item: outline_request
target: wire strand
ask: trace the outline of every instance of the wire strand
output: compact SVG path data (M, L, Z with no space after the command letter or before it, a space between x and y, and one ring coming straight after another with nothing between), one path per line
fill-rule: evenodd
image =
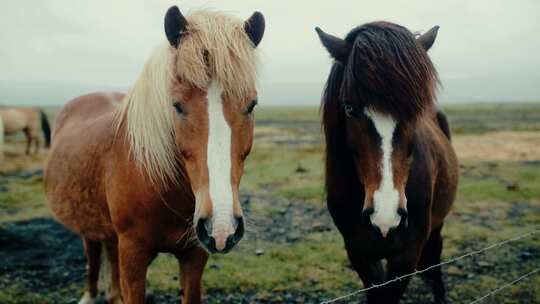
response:
M508 243L517 241L540 232L540 228L532 231L522 234L500 242L494 243L488 246L481 249L476 250L457 257L452 258L448 260L435 265L433 265L422 270L417 270L411 273L400 276L380 284L374 284L369 287L354 291L345 295L331 299L321 302L321 304L328 304L343 300L357 295L373 289L382 287L389 284L399 281L403 279L417 275L428 271L434 268L449 264L454 263L458 261L484 252L504 245Z
M517 283L522 280L535 274L540 271L540 267L539 267L517 278L512 281L505 284L495 289L494 289L487 294L479 298L478 298L468 304L473 304L478 303L482 301L488 297L493 295L508 287Z

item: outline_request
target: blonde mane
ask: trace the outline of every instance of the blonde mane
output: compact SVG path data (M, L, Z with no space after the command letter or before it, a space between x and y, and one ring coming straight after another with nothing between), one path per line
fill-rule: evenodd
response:
M241 98L247 96L250 90L255 90L256 78L257 54L244 29L244 21L222 14L209 11L197 11L186 18L188 22L187 30L181 41L179 49L176 55L176 61L177 75L182 79L190 82L197 87L203 89L208 87L211 80L216 80L224 90L224 93L232 98Z
M171 183L177 184L179 177L174 128L174 113L170 93L170 86L176 78L202 89L207 89L212 80L217 81L223 89L225 95L233 100L244 98L256 87L256 75L257 57L255 49L244 29L243 21L217 12L205 11L198 11L187 16L188 26L177 49L165 44L157 48L145 65L140 76L124 99L116 117L117 132L122 131L129 143L131 155L154 185L166 186Z

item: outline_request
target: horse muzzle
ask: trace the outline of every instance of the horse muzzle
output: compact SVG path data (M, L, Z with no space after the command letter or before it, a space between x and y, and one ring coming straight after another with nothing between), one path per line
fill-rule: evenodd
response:
M362 222L372 228L377 236L384 238L398 230L408 228L408 211L404 208L399 208L396 212L396 214L390 217L382 217L382 218L375 213L373 208L366 208L362 213Z
M211 220L204 218L199 219L196 225L196 234L198 239L204 248L210 253L228 253L242 238L244 234L244 224L243 217L233 217L233 222L230 229L224 229L220 227L214 226Z

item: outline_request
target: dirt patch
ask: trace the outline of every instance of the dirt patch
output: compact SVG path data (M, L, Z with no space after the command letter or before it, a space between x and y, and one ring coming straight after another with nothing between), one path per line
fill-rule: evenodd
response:
M249 224L246 233L246 239L252 240L258 239L280 243L293 243L302 240L303 236L307 236L311 233L329 231L333 229L334 225L329 214L323 206L315 206L311 203L297 200L290 200L268 195L245 195L242 206ZM264 211L253 210L251 201L255 201L262 207Z
M269 120L257 122L257 127L255 130L256 141L262 143L268 143L290 147L293 146L310 146L322 144L323 139L322 137L321 128L319 124L315 122L291 122L285 123Z
M456 135L453 140L453 144L460 159L502 160L511 160L534 161L540 159L540 132L494 132L478 135Z
M64 295L56 295L52 290L72 290L71 286L82 286L85 270L85 261L81 241L78 236L70 232L52 219L39 218L25 221L5 223L0 226L0 276L0 290L9 287L13 287L14 283L21 289L37 293L50 295L57 302L69 302L71 298ZM79 296L78 287L75 294Z

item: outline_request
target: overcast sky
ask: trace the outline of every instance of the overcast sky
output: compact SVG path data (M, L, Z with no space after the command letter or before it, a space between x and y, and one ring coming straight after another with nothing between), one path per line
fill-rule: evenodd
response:
M262 86L272 83L293 83L300 82L322 84L327 76L331 61L319 42L313 28L317 26L330 33L343 36L356 25L375 20L386 20L401 24L414 31L425 31L435 25L441 25L438 38L430 54L444 82L458 79L499 78L540 79L540 0L459 0L445 1L381 0L361 1L283 1L275 0L185 1L152 0L141 1L2 0L0 4L0 82L48 82L127 86L133 82L154 47L164 39L163 16L168 7L177 4L185 15L192 9L205 8L222 10L246 19L255 10L261 11L266 17L266 32L261 45L263 69L260 82Z

